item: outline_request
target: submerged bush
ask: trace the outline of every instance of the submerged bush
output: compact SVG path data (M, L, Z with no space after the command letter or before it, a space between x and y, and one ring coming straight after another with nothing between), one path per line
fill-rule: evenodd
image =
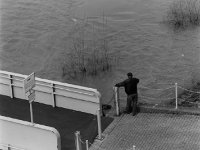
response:
M167 13L167 21L175 27L186 27L190 25L199 25L200 23L200 1L198 0L176 0L171 4L169 9Z
M95 76L102 72L110 71L116 61L116 58L110 51L109 43L107 38L106 37L105 25L106 25L105 19L103 17L103 23L101 23L101 26L95 26L93 22L89 22L85 19L78 23L74 27L72 32L70 45L69 47L70 51L67 58L68 60L62 67L63 76L67 75L74 78L75 77L79 75L86 75Z

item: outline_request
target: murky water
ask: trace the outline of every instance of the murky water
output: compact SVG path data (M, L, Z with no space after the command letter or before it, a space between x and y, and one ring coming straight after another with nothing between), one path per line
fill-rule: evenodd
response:
M112 96L112 88L114 84L126 78L126 73L131 71L134 75L140 79L140 86L144 86L152 88L166 88L173 84L177 82L183 86L189 86L193 82L199 80L200 68L199 69L200 55L200 28L190 28L184 31L174 31L163 22L168 7L173 0L80 0L0 0L1 10L1 23L0 36L1 40L0 47L0 69L24 74L28 74L34 71L38 77L71 83L75 84L79 84L91 87L96 88L102 93L103 102L108 102ZM75 23L87 16L94 26L98 26L101 22L102 14L106 15L107 21L106 30L111 52L120 56L118 64L109 73L101 73L98 77L92 78L77 79L62 78L62 67L63 63L67 57L69 36ZM153 90L140 89L141 94L159 99L139 99L142 101L147 101L153 103L159 103L163 94ZM175 96L172 94L164 95L164 98Z

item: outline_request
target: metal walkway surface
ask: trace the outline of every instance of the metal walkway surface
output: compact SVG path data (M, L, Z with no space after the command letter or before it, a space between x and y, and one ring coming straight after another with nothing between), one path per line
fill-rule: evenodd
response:
M104 140L100 141L96 140L90 148L90 150L132 150L134 145L136 146L136 150L200 150L200 116L191 115L169 114L144 113L140 113L135 116L129 115L130 114L123 115L116 117L113 123L107 128L103 134L105 136Z

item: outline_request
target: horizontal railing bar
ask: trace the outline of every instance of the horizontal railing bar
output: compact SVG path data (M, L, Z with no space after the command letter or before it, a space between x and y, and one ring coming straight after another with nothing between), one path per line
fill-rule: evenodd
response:
M16 87L18 87L22 88L24 87L19 85L13 84L8 84Z
M4 144L0 143L1 146L9 148L12 148L16 150L27 150L23 148L20 148L13 146L9 144Z
M53 88L58 89L67 91L75 93L87 95L91 96L95 96L95 94L91 94L77 91L75 91L67 89L56 87Z
M23 81L25 80L17 79L12 77L0 76L2 78L11 79L19 81Z
M9 85L11 85L6 83L1 82L0 83L0 84Z
M34 83L37 85L39 85L48 87L52 88L52 85L43 84L39 83ZM51 84L50 82L49 84ZM37 81L36 80L36 82L37 82Z
M98 102L91 101L87 100L83 99L85 100L74 97L61 94L54 92L55 95L66 97L79 100L84 101L92 102L93 103L98 104Z
M95 94L92 94L80 92L67 89L54 87L56 89L58 89L67 91L80 94L92 96L95 96ZM42 92L51 93L53 92L49 92L40 90L34 88L34 90L36 90ZM54 91L54 93L55 93L55 92Z
M36 77L36 81L46 82L49 83L53 83L59 85L68 87L76 89L86 90L94 92L97 92L97 90L92 88L85 87L77 85L67 84L69 83L64 83L56 81L49 80L45 79L43 79ZM0 70L0 75L1 73L4 74L13 75L13 76L25 78L29 76L28 75L24 75L16 73L14 73L6 71Z
M23 82L24 80L13 78L10 79Z
M36 85L39 85L48 87L58 89L67 91L75 93L83 94L86 95L95 96L95 94L91 94L83 92L75 91L68 89L58 87L50 85L40 84L42 83L36 83ZM53 82L52 84L54 84ZM91 92L93 92L92 90ZM78 88L77 87L77 89L78 89ZM90 92L90 91L89 90L89 92Z
M37 89L33 89L36 91L46 93L51 94L53 92L44 91Z
M196 91L189 90L180 86L176 86L179 88L186 91L193 93L200 94L200 92Z
M11 79L13 79L8 76L0 76L2 78Z
M53 88L67 91L80 94L91 96L95 96L95 94L91 94L82 92L75 91L67 89L56 87ZM0 84L9 85L11 85L17 87L23 88L23 86L18 85L14 84L4 83L0 82ZM41 91L39 92L52 93L50 92L39 90L34 88L34 90ZM47 86L51 88L53 87L51 86ZM37 83L37 85L38 85L38 84Z
M95 94L90 94L88 93L75 91L67 89L54 86L55 89L59 89L71 92L81 94L92 96L95 96ZM52 88L53 86L52 85L48 85L39 83L36 83L34 84L44 86ZM0 76L1 77L9 79L11 79L19 81L23 81L25 80L15 79L17 78L12 78L8 77ZM15 86L17 85L13 84L11 85ZM77 89L79 88L71 87ZM55 84L53 83L48 83L51 84ZM11 84L6 84L9 85ZM4 84L3 82L2 84ZM93 90L92 92L94 92Z
M19 87L23 88L23 86L21 86L14 84L4 83L0 82L0 84L2 84L10 86L11 85L12 86Z
M157 90L162 91L174 88L176 86L173 86L161 89L155 89L143 86L139 86L137 87L141 89L142 88L152 90Z
M95 103L97 102L91 101L90 101L86 99L83 100L75 97L71 97L57 92L53 92L54 93L53 94L61 96L70 98L77 99L84 101L93 102L91 103ZM38 90L39 89L33 89L36 91L50 94L53 93L51 92Z

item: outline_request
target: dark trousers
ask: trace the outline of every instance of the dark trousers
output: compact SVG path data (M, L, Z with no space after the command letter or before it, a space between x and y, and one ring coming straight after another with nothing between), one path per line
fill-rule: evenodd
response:
M137 107L138 95L136 94L132 94L127 96L127 101L126 110L127 112L131 112L131 110L134 116L137 112Z

